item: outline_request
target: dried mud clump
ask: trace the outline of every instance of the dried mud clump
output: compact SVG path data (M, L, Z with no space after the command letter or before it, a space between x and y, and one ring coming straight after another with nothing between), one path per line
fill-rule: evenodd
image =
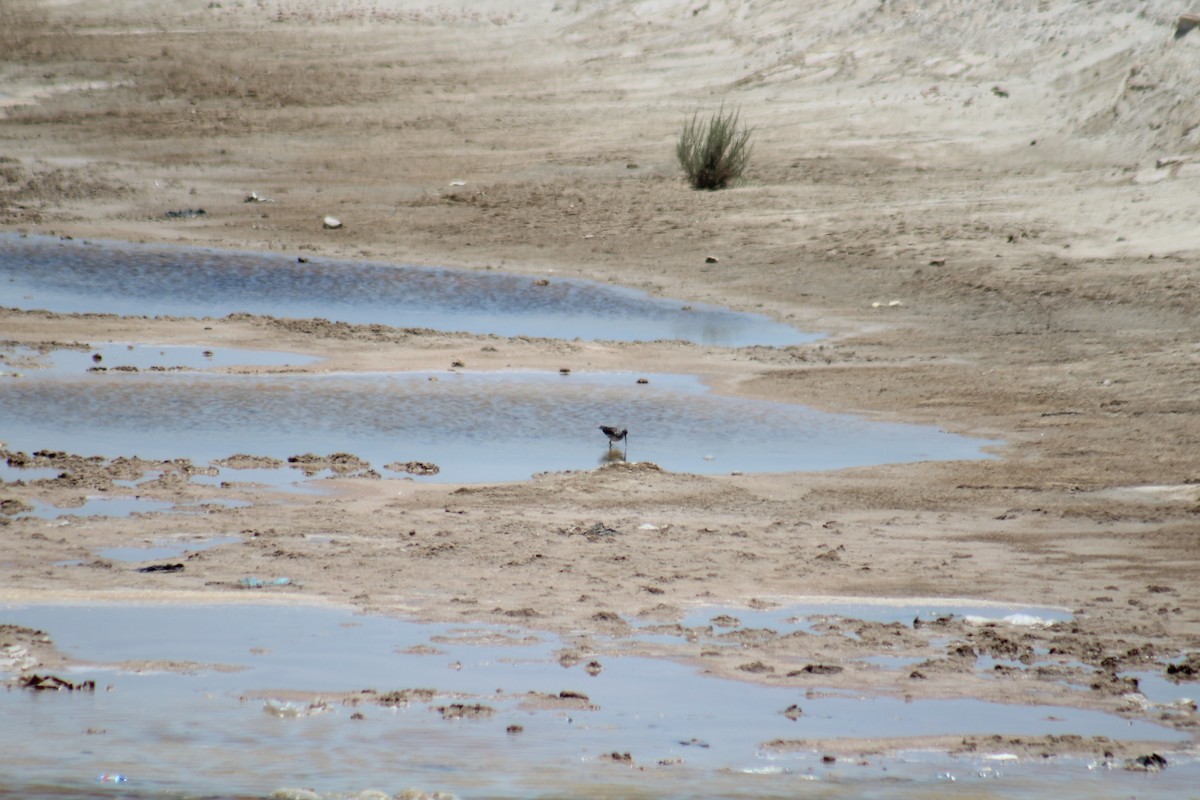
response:
M392 471L424 476L435 475L440 473L440 467L436 464L429 462L414 461L402 462L397 461L385 465L385 468Z
M293 333L300 333L314 338L376 342L401 343L417 336L436 338L447 338L446 332L426 328L397 328L381 324L357 324L331 321L323 318L303 319L284 319L267 316L258 317L244 313L230 314L227 318L234 321L257 319L274 328Z
M33 507L26 503L20 500L11 498L0 499L0 515L9 516L14 516L32 511Z
M449 720L462 719L483 719L491 717L496 713L494 708L480 704L462 704L456 703L445 706L438 706L433 709L440 713L443 719Z
M352 454L346 453L336 453L325 456L310 453L288 457L287 461L292 466L300 469L306 476L310 477L324 470L329 470L335 474L344 477L354 473L358 477L373 475L378 478L378 473L373 473L369 463Z
M803 674L810 675L829 675L838 674L844 671L843 667L838 665L816 664L809 664L798 670L789 672L787 676L792 677Z
M596 542L608 540L615 536L619 535L620 531L601 522L597 522L589 526L575 525L559 529L559 533L565 536L583 535L589 542Z
M527 710L562 710L591 711L598 710L598 706L593 705L586 694L570 690L565 690L556 694L534 691L528 692L521 702L521 708Z
M599 467L597 471L605 473L612 472L640 473L651 472L663 472L662 468L658 465L652 462L639 462L615 461Z
M1193 681L1200 680L1200 654L1194 653L1188 655L1184 661L1178 664L1168 664L1166 671L1167 676L1177 681Z
M377 697L376 702L381 705L389 707L406 707L415 702L428 702L432 701L436 693L434 689L418 688L406 689L388 692Z
M223 459L219 459L212 462L215 466L239 470L244 469L261 469L266 468L270 469L282 467L284 462L273 457L257 456L238 453Z
M95 692L95 682L91 680L82 681L77 683L52 675L41 676L34 674L22 679L20 683L21 687L36 691L68 691Z

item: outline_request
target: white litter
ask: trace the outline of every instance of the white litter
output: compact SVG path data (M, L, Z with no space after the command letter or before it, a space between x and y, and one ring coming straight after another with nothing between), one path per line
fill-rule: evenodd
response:
M998 619L974 615L967 615L963 617L965 622L972 625L994 624L1000 622L1012 625L1026 627L1051 627L1055 621L1027 614L1018 613L1008 615Z

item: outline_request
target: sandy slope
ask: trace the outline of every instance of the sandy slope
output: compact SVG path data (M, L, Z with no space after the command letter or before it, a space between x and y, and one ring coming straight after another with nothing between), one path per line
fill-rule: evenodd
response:
M49 532L39 521L7 521L0 574L6 600L60 593L223 591L243 573L289 573L313 596L436 618L519 619L551 629L621 633L615 613L672 622L693 602L784 603L793 595L960 596L1065 606L1081 613L1071 630L998 633L1021 649L1054 646L1086 663L1097 688L1080 694L1051 681L1037 686L1061 702L1132 711L1113 670L1161 667L1200 647L1196 585L1200 498L1198 234L1200 32L1174 39L1176 4L982 2L680 2L432 3L235 3L5 3L0 68L0 219L4 229L577 275L767 314L832 336L820 345L772 350L510 341L489 361L477 336L425 337L231 318L198 332L194 323L0 312L3 339L28 343L135 339L318 352L338 368L432 368L461 357L473 365L697 372L727 391L940 426L1008 442L999 461L888 466L826 474L695 477L626 466L500 486L458 487L345 479L336 497L276 499L247 490L258 505L199 516L83 520ZM673 164L673 139L687 114L735 105L755 130L753 167L742 186L711 194L687 189ZM836 680L921 695L1031 696L1028 675L980 681L956 648L1003 650L980 631L957 628L948 653L917 636L903 646L932 659L923 679L850 670ZM95 548L162 536L242 532L246 544L196 555L181 574L143 576L90 557ZM795 665L860 655L857 644L747 642L743 660L771 667L750 677L735 658L708 666L747 679L799 682ZM67 500L112 478L101 466L69 463L79 480L0 487L1 498ZM204 498L206 488L165 478L150 493ZM599 520L622 534L602 544L575 533ZM205 207L202 220L164 220L165 209ZM270 206L242 202L251 190L275 200ZM887 647L887 631L864 636L870 647ZM326 213L346 223L336 232L321 228ZM88 569L51 566L82 557Z

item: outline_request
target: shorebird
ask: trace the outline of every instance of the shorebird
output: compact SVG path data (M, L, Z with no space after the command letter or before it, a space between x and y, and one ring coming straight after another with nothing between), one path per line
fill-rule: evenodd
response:
M607 437L611 448L616 442L625 440L627 445L627 429L604 425L598 427Z

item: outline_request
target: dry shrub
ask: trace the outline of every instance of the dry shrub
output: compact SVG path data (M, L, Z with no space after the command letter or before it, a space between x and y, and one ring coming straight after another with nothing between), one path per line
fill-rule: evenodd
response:
M676 155L692 186L697 189L714 190L722 188L741 177L748 163L751 152L749 141L751 130L739 125L739 111L725 113L723 105L720 110L706 120L701 121L697 113L685 125L677 143Z

